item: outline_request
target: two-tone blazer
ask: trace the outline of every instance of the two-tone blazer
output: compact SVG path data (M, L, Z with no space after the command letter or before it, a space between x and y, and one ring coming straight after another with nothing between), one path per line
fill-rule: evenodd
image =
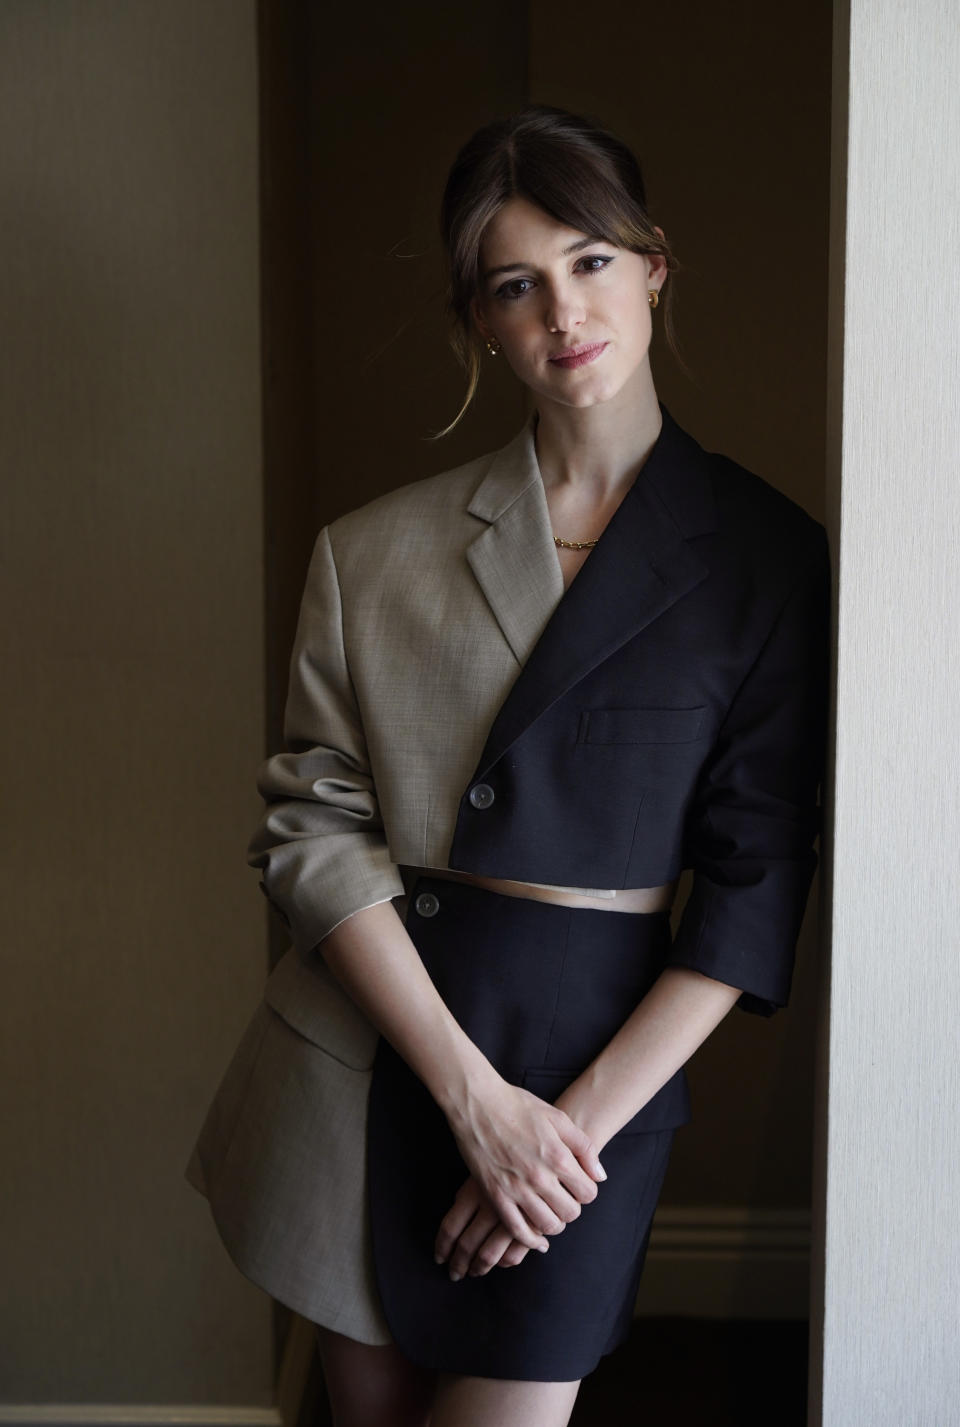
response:
M662 430L643 468L566 592L535 452L535 413L505 448L381 497L320 531L310 565L290 668L284 750L264 762L257 781L267 807L248 849L267 896L289 929L292 946L266 983L265 998L211 1108L188 1172L209 1197L227 1247L247 1275L305 1315L368 1342L388 1340L372 1283L362 1201L365 1096L378 1035L323 967L322 940L342 920L368 905L404 896L403 866L444 868L613 895L619 889L658 886L692 868L692 887L668 959L740 988L743 1007L768 1014L788 999L795 944L814 866L827 690L829 570L824 529L797 505L725 456L705 452L662 408Z

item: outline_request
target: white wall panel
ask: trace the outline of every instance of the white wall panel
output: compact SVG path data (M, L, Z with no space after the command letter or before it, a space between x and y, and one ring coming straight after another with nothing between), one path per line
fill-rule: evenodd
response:
M823 1421L829 1427L948 1427L960 1421L960 1073L957 1066L960 993L960 283L960 15L955 0L851 0L845 259L838 224L835 260L843 263L842 421L837 435L840 478L838 660L824 1314Z

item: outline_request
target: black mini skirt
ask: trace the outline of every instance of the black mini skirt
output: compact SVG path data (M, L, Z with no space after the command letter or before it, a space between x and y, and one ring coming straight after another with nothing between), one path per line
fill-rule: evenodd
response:
M601 1151L607 1179L576 1221L551 1238L548 1253L529 1253L521 1264L455 1283L433 1257L438 1226L468 1174L444 1116L422 1084L382 1037L372 1075L368 1119L369 1206L376 1276L386 1318L396 1343L411 1360L435 1371L516 1380L569 1381L586 1376L629 1332L651 1224L676 1127L690 1119L687 1079L681 1069ZM660 973L670 944L669 914L598 911L503 895L473 885L423 876L410 892L406 926L438 991L469 1036L505 1078L551 1102L601 1051Z

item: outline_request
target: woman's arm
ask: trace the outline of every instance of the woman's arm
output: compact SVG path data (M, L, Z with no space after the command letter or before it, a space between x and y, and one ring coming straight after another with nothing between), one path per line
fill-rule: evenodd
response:
M666 968L617 1033L586 1070L564 1090L556 1102L590 1138L598 1150L641 1109L699 1047L737 1001L741 991L688 968ZM466 1182L441 1224L436 1243L438 1261L449 1261L451 1277L478 1276L496 1265L511 1266L521 1261L527 1249L502 1225L475 1180Z
M446 1116L466 1164L504 1227L525 1248L547 1249L543 1232L556 1232L579 1215L581 1205L596 1197L596 1181L605 1177L590 1136L561 1109L504 1080L458 1024L434 986L392 903L386 902L365 908L340 923L320 944L317 950L351 997L418 1076Z
M598 1150L631 1119L694 1053L738 1000L740 990L686 967L669 967L664 970L617 1033L586 1070L558 1098L558 1103L591 1137Z
M602 1171L588 1137L562 1112L504 1081L458 1025L439 996L390 899L404 891L401 874L390 855L344 637L342 597L329 527L317 537L306 581L292 656L284 725L286 748L262 764L257 781L267 806L247 850L251 864L263 870L261 886L287 926L298 954L307 960L321 955L353 1000L419 1076L446 1115L466 1163L517 1238L527 1247L547 1247L539 1230L560 1228L593 1196Z

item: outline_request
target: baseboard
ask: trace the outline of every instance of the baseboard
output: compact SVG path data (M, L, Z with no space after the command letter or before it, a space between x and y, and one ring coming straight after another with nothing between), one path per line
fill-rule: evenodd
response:
M656 1213L636 1310L638 1316L685 1316L727 1318L800 1319L808 1317L809 1287L810 1211L805 1210L664 1206Z
M151 1404L45 1403L0 1404L0 1427L295 1427L314 1349L314 1326L294 1313L291 1318L280 1369L277 1389L278 1405L265 1407L211 1406L191 1404L155 1405Z
M0 1404L0 1424L4 1427L283 1427L280 1411L275 1407L256 1408L239 1406L167 1405L132 1404L62 1403L44 1404L24 1403L20 1404Z

